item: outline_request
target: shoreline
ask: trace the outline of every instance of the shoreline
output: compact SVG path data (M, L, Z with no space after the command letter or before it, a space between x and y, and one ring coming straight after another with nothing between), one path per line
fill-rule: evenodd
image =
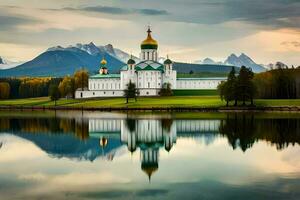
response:
M189 107L175 106L177 107L158 107L160 106L152 107L96 107L87 107L81 106L83 107L75 106L74 107L68 106L28 106L10 105L8 106L0 106L0 110L13 111L17 110L18 111L27 110L25 111L33 110L31 111L38 110L53 110L68 111L72 110L79 111L156 111L179 112L267 112L271 111L290 112L300 112L300 106L252 106L254 107L247 106L245 107L241 106L235 107L217 106Z

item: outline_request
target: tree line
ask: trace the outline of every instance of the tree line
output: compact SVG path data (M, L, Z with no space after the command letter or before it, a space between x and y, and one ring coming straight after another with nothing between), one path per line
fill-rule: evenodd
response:
M246 105L246 102L250 102L250 105L254 105L254 98L267 99L293 99L300 98L300 68L281 68L272 70L265 72L254 74L251 69L244 66L243 65L237 75L233 67L228 75L227 80L218 85L218 89L221 99L226 101L226 105L228 106L230 102L234 102L233 105L237 107L238 102L242 102L242 105Z
M243 65L240 69L239 73L236 77L236 73L235 68L234 69L233 67L228 76L227 81L225 81L218 85L218 90L220 94L221 99L226 101L226 105L228 106L230 101L234 101L234 106L238 106L238 102L242 102L242 105L246 105L247 100L248 101L252 102L249 104L254 105L254 101L253 100L256 93L256 86L253 81L254 74L251 69L244 66Z
M257 92L256 96L257 98L272 99L293 99L300 98L300 68L294 69L296 68L288 68L290 69L284 68L278 68L280 69L276 69L261 73L255 75L253 80L257 88Z
M38 77L30 78L32 77L12 78L0 78L0 99L14 99L25 98L42 97L49 96L54 99L57 99L61 97L74 97L74 94L77 88L86 88L88 85L88 73L84 68L75 72L73 76L67 76L63 78Z

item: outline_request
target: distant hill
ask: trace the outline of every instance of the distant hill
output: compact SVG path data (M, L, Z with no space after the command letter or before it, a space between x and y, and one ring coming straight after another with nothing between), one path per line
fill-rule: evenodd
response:
M224 73L229 73L233 66L225 65L207 64L193 64L176 62L173 64L173 68L178 71L176 72L179 73L196 73L207 72ZM240 68L235 67L237 71Z

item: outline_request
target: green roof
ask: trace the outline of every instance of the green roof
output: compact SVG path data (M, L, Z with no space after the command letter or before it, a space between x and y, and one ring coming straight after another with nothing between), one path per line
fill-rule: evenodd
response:
M97 79L112 78L120 78L120 74L97 74L92 76L88 77L91 79Z
M158 49L158 45L154 44L142 44L141 47L141 49L153 49L157 50Z
M165 64L172 64L172 62L169 58L165 60L164 63Z
M131 57L127 62L127 64L135 64L135 62Z
M140 71L144 70L151 71L162 71L163 73L164 69L164 66L160 63L155 61L147 60L148 61L143 61L137 64L136 65L135 67L136 71Z

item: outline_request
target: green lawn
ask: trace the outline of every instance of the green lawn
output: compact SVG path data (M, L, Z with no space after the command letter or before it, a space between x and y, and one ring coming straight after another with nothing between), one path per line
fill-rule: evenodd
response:
M208 90L173 90L173 95L176 96L216 96L218 95L218 91L216 90L210 90L206 89Z
M213 107L224 106L226 102L222 102L218 96L175 96L171 97L140 97L136 103L132 98L128 104L125 103L125 98L110 98L82 100L66 99L61 99L57 101L57 106L78 107L127 107L127 106L132 108L137 107L149 108L154 107ZM54 106L54 102L47 97L43 97L39 98L34 98L11 100L0 100L0 106L10 105L21 106ZM273 100L259 99L255 101L256 105L261 106L300 106L300 99L292 100Z

